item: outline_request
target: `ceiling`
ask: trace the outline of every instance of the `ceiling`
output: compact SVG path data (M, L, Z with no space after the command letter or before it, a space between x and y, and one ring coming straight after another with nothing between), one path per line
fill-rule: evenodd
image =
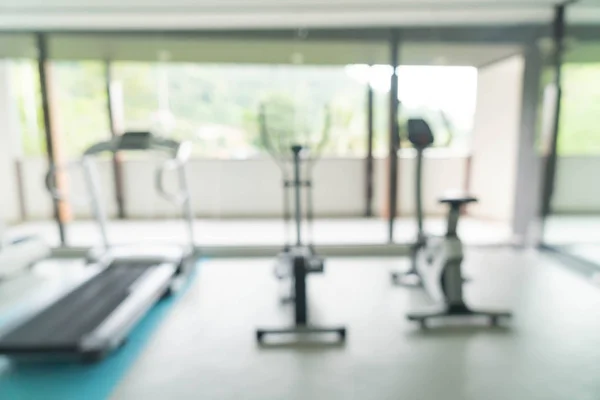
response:
M412 8L433 8L437 7L450 8L460 8L492 5L496 7L501 6L511 7L555 5L561 2L560 0L430 0L298 0L173 0L167 3L161 0L56 0L21 0L17 2L13 0L1 0L0 7L19 9L31 8L60 9L97 9L158 8L162 9L176 7L187 7L197 9L221 9L234 8L259 9L292 8L296 9L305 8L313 9L322 8L330 8L338 6L350 6L383 8L394 7L407 9Z
M103 59L141 61L153 61L164 60L180 62L283 64L327 65L366 64L388 64L390 57L389 43L385 41L377 42L351 41L324 41L219 39L210 39L134 36L130 35L113 38L101 35L76 36L72 35L51 35L49 42L49 54L52 59ZM403 65L456 65L479 66L518 53L520 47L513 45L423 43L405 43L400 46L399 59Z
M208 63L335 65L358 64L389 64L390 54L389 43L385 41L307 41L272 39L211 39L180 36L142 35L137 34L119 35L90 34L84 35L61 34L50 34L48 40L48 57L54 60L100 60L145 61L151 62L162 61ZM479 67L521 52L518 45L503 44L450 43L432 42L423 43L407 42L400 45L399 60L403 65L454 65ZM0 57L19 58L37 58L35 36L26 34L2 34L0 38Z
M190 29L245 29L264 28L402 26L524 24L545 24L552 20L552 9L557 0L342 0L170 0L72 0L0 0L0 29L39 30L95 30L162 29L167 30ZM572 22L600 23L600 7L594 7L595 0L582 0L567 13Z

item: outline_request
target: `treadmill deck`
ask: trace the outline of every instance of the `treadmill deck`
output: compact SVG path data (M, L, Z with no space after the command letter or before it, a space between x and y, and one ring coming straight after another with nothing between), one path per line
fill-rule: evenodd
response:
M101 324L130 294L130 287L153 265L129 261L115 263L34 316L0 338L0 354L31 353L65 351L78 351L81 340Z

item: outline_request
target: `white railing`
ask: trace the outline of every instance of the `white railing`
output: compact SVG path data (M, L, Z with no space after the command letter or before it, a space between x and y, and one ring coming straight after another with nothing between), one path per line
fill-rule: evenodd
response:
M189 162L190 184L196 216L216 217L279 216L282 211L281 172L269 158L243 160L194 159ZM361 216L364 212L365 161L358 158L324 158L316 164L314 172L314 203L316 216L326 217L345 216ZM123 161L124 194L126 214L133 218L158 218L175 217L178 210L151 190L154 177L155 161L146 159L133 159ZM448 189L464 188L467 169L467 159L466 155L444 156L435 155L426 159L424 193L426 214L435 214L444 212L436 203L437 195ZM23 161L24 200L28 216L32 219L50 218L52 214L50 197L44 187L43 178L47 171L47 163L41 159L28 159ZM412 214L413 204L412 182L414 171L414 158L409 154L400 157L399 196L400 213ZM374 181L375 189L373 205L376 214L381 214L385 208L387 197L386 189L387 163L386 159L376 159ZM110 160L97 160L98 168L102 182L102 196L110 216L116 215L112 169ZM84 191L82 178L75 173L69 178L68 191L79 192ZM85 218L90 216L87 208L72 204L74 217ZM176 177L166 176L167 181Z

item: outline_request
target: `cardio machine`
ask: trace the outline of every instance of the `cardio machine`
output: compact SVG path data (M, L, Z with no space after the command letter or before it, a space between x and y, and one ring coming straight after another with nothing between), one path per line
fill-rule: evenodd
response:
M282 252L276 257L275 272L276 278L289 284L289 292L281 301L285 303L292 302L294 306L294 324L288 327L278 328L260 328L256 330L256 339L261 344L266 335L285 334L297 334L301 333L312 334L333 333L337 334L341 342L345 341L347 329L343 326L326 327L309 324L308 307L307 278L309 274L324 273L324 259L317 254L312 244L305 244L302 238L303 213L302 200L302 188L306 189L308 202L306 214L306 219L309 225L312 223L312 179L302 177L302 161L309 163L315 160L306 157L308 149L302 145L296 144L291 145L288 150L292 155L291 159L285 156L285 147L279 147L269 139L265 110L261 107L260 117L261 133L263 144L281 168L284 176L283 188L284 194L284 220L287 226L290 217L288 192L292 190L294 201L295 243L290 243L286 236L286 243ZM318 152L322 147L327 135L323 134L323 138L317 147ZM329 118L326 114L325 132L327 130ZM291 162L292 178L289 177L289 166ZM308 175L313 165L308 165Z
M124 343L129 333L152 306L163 297L178 289L190 273L195 260L192 211L185 167L191 148L189 142L180 142L155 136L148 132L128 132L109 141L97 143L86 150L82 158L69 166L82 168L90 204L101 233L103 247L90 253L84 277L71 288L46 302L0 335L0 354L16 359L53 360L58 358L91 361L99 360ZM184 246L113 246L109 244L106 229L106 216L100 200L100 190L95 169L91 158L105 152L133 151L156 152L166 155L168 159L157 169L155 182L158 192L181 207L186 224L189 243ZM167 192L162 185L165 171L176 171L180 190L177 194ZM51 167L47 177L47 186L55 198L63 198L54 185L57 168Z
M393 276L396 282L407 282L411 285L421 285L437 305L434 309L410 312L406 315L408 320L419 322L422 328L427 328L427 320L444 317L484 316L488 318L492 326L497 325L500 318L510 317L512 313L505 311L478 310L470 308L464 301L463 292L464 280L461 267L463 259L463 252L462 243L457 233L457 228L460 215L465 205L478 201L473 197L465 194L455 193L443 197L438 201L449 206L449 211L447 219L447 229L445 235L441 237L428 236L424 234L421 190L423 150L434 142L434 137L429 125L422 119L408 119L408 138L417 150L416 193L418 228L418 239L411 253L411 268L403 275L395 272Z

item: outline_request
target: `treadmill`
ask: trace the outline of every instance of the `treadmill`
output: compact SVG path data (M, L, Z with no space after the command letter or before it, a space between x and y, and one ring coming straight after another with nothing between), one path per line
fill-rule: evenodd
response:
M81 159L70 165L82 168L90 204L101 233L103 247L89 252L85 276L71 288L40 305L27 316L0 334L0 355L5 355L12 359L38 360L75 359L86 361L98 361L124 343L129 333L146 313L164 296L179 288L189 275L195 261L194 250L193 217L185 166L191 152L191 144L158 137L148 132L128 132L109 141L97 143L88 148ZM157 190L160 194L181 207L189 241L186 246L109 246L106 229L106 215L100 201L100 191L96 172L91 158L104 153L116 153L121 151L135 151L160 152L169 158L157 169L155 182ZM165 171L176 171L179 185L179 193L168 193L163 186ZM57 169L51 166L46 182L51 193L57 198L63 198L54 185Z

